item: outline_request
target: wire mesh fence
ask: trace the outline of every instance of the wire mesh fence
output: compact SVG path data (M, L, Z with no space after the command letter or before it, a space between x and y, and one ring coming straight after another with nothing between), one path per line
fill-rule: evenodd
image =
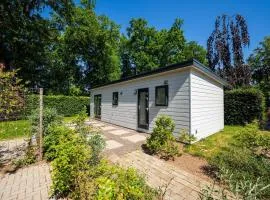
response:
M43 108L43 104L40 100L40 96L39 96L41 89L39 88L30 89L21 91L17 91L9 96L5 96L6 99L1 99L0 112L0 167L6 165L11 162L24 156L25 153L28 146L33 144L33 142L37 141L35 135L31 134L33 133L31 126L30 119L31 114L35 112L39 112L41 105ZM37 147L42 150L39 146L39 142L35 142ZM40 121L40 127L42 132L42 121ZM42 109L40 113L42 115Z

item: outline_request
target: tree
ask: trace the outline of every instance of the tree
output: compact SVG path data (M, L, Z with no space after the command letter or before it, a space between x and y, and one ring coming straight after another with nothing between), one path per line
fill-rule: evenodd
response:
M259 88L263 91L265 96L267 100L267 106L270 106L270 36L269 36L264 38L264 39L260 44L253 52L248 59L248 62L251 67L252 71L252 77L254 81L255 84L258 84Z
M123 36L121 40L121 44L120 53L121 61L122 77L130 76L130 75L147 71L160 67L163 67L175 63L185 61L190 59L195 58L204 63L206 63L205 57L206 53L203 47L199 45L195 42L187 42L184 36L184 33L182 29L183 20L179 19L175 19L174 23L172 24L171 28L167 29L162 29L158 31L155 27L150 27L145 19L140 18L138 19L133 19L130 21L130 25L127 30L127 36Z
M250 39L248 31L248 27L245 18L238 14L231 17L226 15L218 16L215 23L215 28L214 30L208 39L207 44L207 57L209 65L211 69L216 71L222 76L227 79L230 84L235 87L249 85L251 76L251 74L248 66L244 64L243 48L248 46L250 42Z

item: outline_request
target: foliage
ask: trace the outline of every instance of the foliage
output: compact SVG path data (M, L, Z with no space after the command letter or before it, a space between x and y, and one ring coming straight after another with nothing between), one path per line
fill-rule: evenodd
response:
M267 102L267 106L270 107L270 38L269 36L264 38L264 39L259 45L253 52L248 59L248 62L251 67L252 71L252 76L253 80L259 87L263 92L266 98Z
M169 29L164 29L158 30L154 27L149 26L147 20L140 18L137 19L133 19L130 21L130 25L127 29L127 36L122 36L121 41L120 55L121 61L122 77L130 76L130 75L147 71L160 67L194 58L198 59L201 63L207 63L205 58L206 52L204 48L193 41L187 43L182 29L183 20L179 19L175 19L174 23L172 25Z
M262 92L254 88L248 88L246 89L235 89L230 91L226 91L225 93L224 100L224 108L225 124L238 124L243 125L247 123L251 123L254 120L258 119L262 119L264 110L264 98Z
M182 142L185 143L190 144L195 141L196 141L196 137L192 134L189 134L186 129L182 129L180 132L179 137L178 139Z
M179 155L178 145L176 143L175 136L174 138L173 132L175 127L175 123L174 122L169 116L161 115L160 117L159 115L155 122L155 126L152 133L151 134L147 139L146 145L148 149L149 149L151 153L160 154L165 158L172 158L177 155Z
M118 166L110 165L106 163L102 162L101 164L97 166L93 175L96 179L96 186L97 190L95 194L95 199L139 199L152 199L156 196L156 192L148 186L145 181L144 177L140 176L134 169L130 168L126 170Z
M62 121L62 117L58 115L57 110L53 108L44 108L43 111L43 134L46 135L48 131L49 126L53 124L60 124ZM31 131L33 135L36 134L38 134L40 118L39 111L39 109L37 109L32 112L32 113L29 117L29 118L31 125Z
M63 142L69 141L73 139L73 135L75 135L74 130L73 132L70 128L63 126L56 125L54 124L48 128L47 134L44 138L44 143L43 148L44 146L44 151L46 159L50 161L54 160L57 156L57 146L61 143L65 143Z
M46 156L52 158L52 182L53 180L52 189L53 194L57 197L69 197L73 199L153 199L157 194L157 192L149 187L146 183L144 178L133 169L123 169L119 166L111 165L102 159L100 162L100 153L104 146L104 141L99 134L89 132L89 138L77 131L82 130L80 129L72 130L63 126L51 126L49 129L49 134L46 135L44 149L46 153Z
M90 160L90 164L95 165L99 163L101 159L100 153L104 150L106 144L104 139L102 138L101 134L97 133L92 133L89 137L87 141L87 144L91 147L92 151L91 159Z
M0 140L10 139L24 137L29 137L30 135L30 128L31 130L30 124L28 120L20 120L16 121L12 121L0 122Z
M56 109L58 114L66 117L67 116L73 116L80 113L85 107L89 107L89 103L90 101L89 97L79 96L73 96L53 95L45 96L47 95L43 96L44 107L47 108L51 108ZM31 113L31 111L35 109L39 106L38 103L34 103L39 101L39 96L37 95L28 95L26 101L26 108L25 113L27 114Z
M52 162L52 169L53 167L52 176L52 183L53 181L52 188L53 192L57 197L66 196L74 190L76 182L76 177L78 172L82 172L88 170L89 166L87 164L89 160L91 155L91 151L89 147L83 142L80 137L74 135L70 141L60 142L56 147L56 158Z
M251 76L250 68L246 65L244 63L243 48L249 45L250 40L247 23L243 16L237 14L233 16L222 15L217 17L215 24L215 28L208 39L207 44L207 57L209 64L210 68L217 71L222 76L234 87L245 86L250 84Z
M242 195L250 195L249 196L254 195L261 197L265 198L270 196L270 187L262 189L263 187L268 185L269 183L268 177L270 176L269 168L270 166L270 161L263 152L258 152L258 150L270 148L270 136L266 132L262 132L258 130L258 124L251 124L244 128L236 134L231 142L231 144L224 148L211 158L210 159L210 164L214 167L218 169L220 173L223 177L225 183L229 184L230 188L234 193L238 193Z
M18 115L23 108L24 104L23 91L23 87L20 82L21 82L21 80L17 78L17 71L5 72L3 70L1 66L0 67L0 121L4 120L13 119L17 119Z

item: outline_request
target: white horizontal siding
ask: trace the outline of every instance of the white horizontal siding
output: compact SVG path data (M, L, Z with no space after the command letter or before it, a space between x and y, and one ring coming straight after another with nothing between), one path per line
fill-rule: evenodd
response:
M190 75L191 85L191 133L195 135L199 139L206 137L224 128L224 100L223 86L215 81L209 78L203 74L198 71L193 69Z
M93 116L94 108L93 100L95 94L102 94L102 103L101 120L107 122L126 127L133 129L137 129L137 94L134 94L134 91L141 88L149 88L149 132L152 131L157 116L161 114L165 114L172 117L176 124L175 133L179 132L183 128L189 130L190 114L189 76L189 70L178 72L171 72L159 74L158 76L146 77L138 79L128 82L124 82L91 90L91 116ZM155 106L155 87L158 86L163 85L165 80L168 80L169 90L169 103L167 107L163 106ZM118 106L112 106L112 92L119 91L119 98Z

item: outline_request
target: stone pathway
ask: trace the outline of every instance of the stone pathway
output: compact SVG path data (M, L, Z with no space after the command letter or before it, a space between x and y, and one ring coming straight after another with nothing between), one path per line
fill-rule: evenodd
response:
M137 132L132 130L117 126L98 121L92 121L88 123L94 126L102 129L106 140L106 144L107 144L105 153L110 161L125 167L133 167L137 169L141 173L145 175L150 186L160 189L163 191L166 190L164 199L177 200L193 200L199 198L199 194L202 188L209 184L209 183L187 172L175 167L172 165L156 157L145 154L142 150L141 146L145 141L148 134L142 133Z
M184 200L194 199L198 199L198 195L202 187L208 184L207 182L191 174L177 168L153 156L148 155L142 152L141 146L145 141L148 134L136 132L136 131L121 127L98 121L90 121L85 123L102 129L103 136L106 141L106 148L104 152L105 156L112 162L117 163L125 167L133 167L145 175L150 186L166 190L165 199L177 200L186 199ZM43 200L48 199L49 195L48 195L50 183L51 183L49 166L45 163L39 163L39 164L20 169L13 174L7 174L0 176L0 200L26 199L39 200Z
M49 189L51 181L50 176L49 168L48 164L44 163L39 163L39 164L20 169L13 174L7 174L0 176L0 199L3 200L45 200L49 199L48 194Z
M97 128L99 128L102 130L103 136L106 141L106 148L104 152L105 156L111 156L113 155L122 156L128 153L136 150L141 149L141 145L145 143L146 139L149 134L138 132L137 131L122 127L99 121L93 120L86 122L86 124L92 125Z
M128 167L133 167L140 171L140 172L146 176L148 184L153 187L162 189L162 191L166 191L164 199L179 200L183 199L188 200L198 199L201 188L209 184L209 183L171 165L162 160L159 159L153 156L148 155L139 150L127 154L120 158L112 161L121 165L121 166Z

